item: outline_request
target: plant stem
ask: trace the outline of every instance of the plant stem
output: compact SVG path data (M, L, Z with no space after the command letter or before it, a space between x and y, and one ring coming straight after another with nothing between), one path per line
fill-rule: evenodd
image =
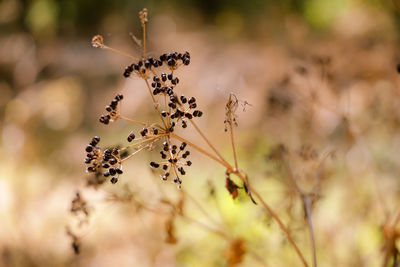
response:
M145 21L142 25L143 29L143 55L142 53L143 61L146 57L146 25Z
M219 159L210 153L196 145L186 139L171 132L168 135L182 142L184 142L186 143L193 148L219 163L225 167L227 168L231 168L231 166L225 162Z
M159 134L161 135L157 135L144 139L143 139L135 143L131 144L126 147L120 149L120 151L123 151L130 148L131 147L142 144L143 143L156 139L157 139L166 135L167 134Z
M131 122L141 125L146 126L146 127L150 125L151 124L147 123L133 119L128 118L121 115L117 115L117 118Z
M194 126L196 130L206 142L209 146L215 153L220 159L220 160L224 162L223 166L230 166L230 165L221 155L218 151L212 144L208 139L203 133L197 125L193 120L189 120L193 126Z
M210 232L212 232L216 234L229 241L233 240L232 239L231 237L224 232L220 231L221 230L214 229L211 227L201 222L195 220L191 218L184 215L177 214L184 219L201 227Z
M312 211L311 202L309 197L308 194L304 193L303 191L298 184L295 178L289 161L287 159L286 162L285 166L286 166L289 177L296 190L300 196L303 203L304 208L307 219L307 223L309 230L312 248L312 252L313 264L314 267L317 267L317 262L316 249L315 238L312 219Z
M103 45L102 48L105 49L112 51L119 54L130 58L136 61L139 59L123 51L110 47L106 45Z
M238 166L236 150L235 148L234 135L232 123L233 119L232 116L234 116L233 112L231 108L233 94L231 93L229 96L228 102L226 106L227 110L227 111L226 115L228 116L227 121L227 122L229 125L229 129L231 142L233 153L234 159L235 169L238 170Z
M211 221L216 225L220 225L220 223L215 220L201 205L200 203L187 192L183 190L182 191L184 194L184 196L188 197L203 214L204 215Z
M232 127L232 123L229 123L231 142L232 146L233 153L235 166L235 170L238 170L238 166L237 157L235 146L234 139L234 135Z
M251 192L257 197L264 207L268 212L275 220L286 235L289 241L294 248L297 254L305 267L309 267L302 253L299 249L291 235L289 231L280 219L279 217L269 206L263 199L259 193L249 184L248 183L248 187ZM244 182L245 178L241 176L240 172L238 175Z
M165 128L166 131L168 128L160 111L159 108L158 104L155 99L153 94L152 94L150 86L147 79L143 78L143 79L145 82L148 89L148 91L151 97L155 108L160 117L163 124Z
M309 229L311 241L312 242L313 264L314 267L317 267L316 245L315 240L315 236L313 226L312 215L312 211L311 202L309 196L304 194L302 197L303 197L303 200L305 208Z
M144 149L148 147L149 147L150 144L145 145L147 146L142 147L128 156L121 160L121 163L127 160L131 157L138 153ZM147 139L150 140L152 139ZM153 139L155 139L154 137Z

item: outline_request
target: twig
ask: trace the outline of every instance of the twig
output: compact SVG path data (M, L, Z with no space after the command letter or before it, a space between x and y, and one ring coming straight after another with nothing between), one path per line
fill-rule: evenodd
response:
M313 266L316 267L317 267L316 245L315 240L315 236L313 226L312 215L312 211L311 202L309 196L305 194L303 194L302 197L304 204L309 228L311 243L312 241L313 260Z
M304 266L308 267L308 265L302 253L296 244L289 231L280 219L279 217L270 207L263 199L259 193L250 185L248 185L249 188L253 194L257 197L264 207L268 212L275 220L286 235L290 243L294 248L297 254L302 262ZM244 177L240 177L243 179L244 181Z
M191 142L186 139L171 132L168 135L182 142L184 142L188 145L207 156L219 163L227 168L231 168L231 167L228 163L221 160L216 157L210 153L203 149Z
M316 251L315 236L313 227L312 216L312 208L310 200L309 195L303 192L303 191L299 186L294 176L292 169L288 160L286 160L286 164L287 170L289 174L290 179L296 190L299 194L302 200L305 212L307 219L307 223L309 230L312 247L312 251L313 265L315 267L317 267L317 260Z
M143 37L143 51L142 49L143 55L142 53L143 60L145 59L146 55L146 24L148 20L147 17L148 13L147 8L144 8L143 10L139 12L139 17L141 21Z
M107 49L114 52L119 54L130 58L136 61L138 60L138 58L133 56L128 53L125 52L118 49L113 48L106 45L104 45L100 48Z
M139 141L129 145L126 147L120 149L120 151L123 151L130 148L140 144L160 138L166 135L167 134L159 134L161 135L157 135L144 139L142 139ZM126 159L125 157L124 161Z
M220 223L215 220L201 205L200 203L187 192L183 190L182 189L182 193L192 201L203 214L204 215L211 221L215 224L218 225L220 225Z
M123 116L119 114L116 117L123 120L135 123L141 125L146 126L146 127L150 125L151 125L151 124L140 121L133 119L128 118Z
M147 145L130 154L130 155L121 160L121 163L125 161L141 151L146 148L150 146L150 144L147 144Z
M200 134L203 139L215 153L220 159L222 162L223 160L225 166L230 165L221 155L218 151L212 144L208 139L203 133L197 125L193 120L190 120L191 123L199 134Z
M165 128L166 131L168 128L168 127L165 122L163 117L162 116L160 111L159 108L157 101L155 99L153 94L152 94L150 86L147 79L145 78L142 79L145 81L145 82L148 89L148 91L152 99L154 106L154 107L158 113Z
M229 116L228 120L230 136L233 153L235 166L235 169L238 170L238 166L236 150L235 148L234 135L232 123L232 117L233 115L231 111L229 111L227 115ZM232 93L231 93L228 100L227 107L232 103Z
M213 228L201 222L195 220L185 215L178 214L180 217L184 219L201 227L210 232L212 232L222 237L228 241L231 241L232 239L231 237L224 232L221 231Z
M235 169L238 170L238 165L236 151L235 147L234 136L231 122L230 125L229 123L231 141L233 153L235 166Z

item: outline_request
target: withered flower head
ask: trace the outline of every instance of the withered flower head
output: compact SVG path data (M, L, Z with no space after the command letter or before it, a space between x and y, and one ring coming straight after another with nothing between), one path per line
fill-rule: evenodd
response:
M104 43L103 38L101 35L97 35L93 37L92 40L92 46L96 48L102 48L104 47Z

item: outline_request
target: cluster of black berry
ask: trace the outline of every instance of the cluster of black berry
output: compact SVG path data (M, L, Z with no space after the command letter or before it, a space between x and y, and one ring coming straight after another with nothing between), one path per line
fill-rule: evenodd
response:
M115 97L111 102L110 104L105 107L105 108L108 113L109 114L103 115L102 114L99 120L102 123L106 125L115 120L118 114L118 110L117 107L119 102L123 99L123 95L121 94L119 94L115 96Z
M103 159L101 167L106 171L102 172L104 177L108 177L111 176L111 180L110 178L111 183L115 184L118 180L119 175L123 173L120 162L120 151L117 147L112 149L105 149L103 155Z
M187 145L184 141L178 148L176 145L172 145L165 141L163 144L163 148L160 152L161 158L165 160L160 163L150 162L150 166L154 168L159 168L161 165L163 170L163 174L161 177L164 181L168 180L171 173L173 173L175 178L172 180L180 186L182 181L178 174L185 175L186 173L183 166L191 166L192 162L185 159L190 155L190 151L186 150Z
M154 136L159 134L159 130L157 128L153 127L147 127L143 128L140 132L140 134L142 137L146 137L150 135Z
M152 68L157 68L163 66L165 63L169 68L173 69L177 68L179 64L179 60L185 65L190 65L190 56L189 52L182 53L172 52L167 54L162 54L159 59L151 57L144 60L140 60L138 63L134 63L126 67L123 76L127 78L134 72L140 75L144 75L148 69Z
M95 174L105 180L109 177L112 183L116 183L123 172L121 168L122 158L125 158L124 153L128 153L127 148L135 146L138 152L147 146L151 147L154 141L166 134L173 131L175 126L180 123L183 128L187 127L188 120L202 116L203 112L197 109L196 99L193 97L187 98L183 95L177 95L174 91L175 87L179 84L179 78L174 76L174 70L181 65L190 65L190 54L187 52L183 53L171 52L173 53L163 54L158 59L150 57L140 61L127 67L124 73L124 77L128 77L134 72L146 80L152 77L151 87L153 88L152 95L164 98L166 105L160 110L165 128L155 125L146 125L139 133L142 141L137 142L133 142L136 137L132 131L127 137L127 141L133 143L127 147L123 149L115 148L102 150L97 146L100 140L98 137L94 137L90 144L86 147L87 155L84 163L88 164L87 171ZM192 162L185 159L190 155L190 151L185 150L187 145L184 141L180 146L169 144L168 142L163 142L163 149L160 151L161 157L164 161L160 163L152 162L149 164L154 168L159 168L161 165L163 170L162 179L166 181L171 174L173 181L180 186L182 182L180 176L186 174L183 166L191 166ZM108 124L120 118L118 104L123 99L123 95L119 94L105 108L108 113L100 117L100 123ZM154 72L152 68L157 68L164 65L170 70L170 74L164 73L158 74ZM151 70L152 76L147 76L148 70ZM150 143L142 139L149 139Z
M155 127L144 127L140 132L140 134L142 137L143 138L149 137L156 136L159 134L159 129ZM127 137L127 141L130 142L132 142L136 137L134 133L132 131Z
M180 121L183 128L187 128L187 119L191 119L194 117L201 117L203 114L203 112L199 110L194 110L197 108L196 99L192 97L188 99L183 95L179 97L175 94L174 90L174 86L179 83L179 77L174 77L172 73L168 74L163 73L159 76L153 76L153 81L151 85L154 89L153 90L153 95L163 95L169 99L167 105L168 111L164 110L161 113L162 116L170 119L170 123L168 131L172 132L177 122ZM193 111L191 114L192 109Z
M173 68L177 66L178 62L178 60L181 60L183 65L189 65L190 63L190 56L189 52L186 51L186 52L182 54L182 53L172 52L165 54L163 54L160 56L160 60L167 63L168 66Z
M114 185L118 180L119 175L123 173L120 162L120 150L117 148L110 149L106 149L102 152L98 144L100 142L100 138L98 136L94 136L91 141L86 147L85 151L87 152L87 157L85 158L85 162L87 165L87 172L96 173L103 171L103 176L106 177L112 176L110 180Z
M97 169L99 164L99 159L101 159L101 150L99 146L97 146L100 141L100 137L96 136L94 137L93 137L90 143L86 146L85 150L87 153L87 155L85 159L85 163L89 166L87 166L87 171L90 172L96 172Z

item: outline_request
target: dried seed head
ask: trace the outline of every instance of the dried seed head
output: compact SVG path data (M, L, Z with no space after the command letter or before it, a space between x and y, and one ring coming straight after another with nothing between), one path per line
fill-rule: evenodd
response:
M148 22L148 17L147 19L148 12L147 8L144 8L143 10L139 12L139 17L142 24L144 24Z
M103 37L101 35L97 35L92 38L92 46L96 48L104 48L104 44Z

